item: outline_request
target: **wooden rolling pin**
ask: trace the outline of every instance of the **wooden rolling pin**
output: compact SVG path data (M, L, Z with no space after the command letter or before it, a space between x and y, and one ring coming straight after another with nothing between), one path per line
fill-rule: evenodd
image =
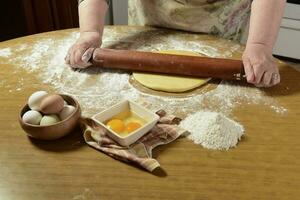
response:
M218 78L226 80L240 80L244 79L244 70L242 61L238 60L215 58L192 56L188 56L145 52L126 50L118 50L97 48L94 53L92 62L94 66L132 71L158 73L173 75L178 75L198 77L207 77Z

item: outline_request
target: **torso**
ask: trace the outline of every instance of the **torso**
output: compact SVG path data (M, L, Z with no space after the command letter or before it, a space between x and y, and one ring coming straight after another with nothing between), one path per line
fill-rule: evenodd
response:
M240 39L245 31L249 18L250 12L251 0L154 0L129 0L129 24L134 25L147 25L171 28L188 31L214 34L229 39L240 40Z

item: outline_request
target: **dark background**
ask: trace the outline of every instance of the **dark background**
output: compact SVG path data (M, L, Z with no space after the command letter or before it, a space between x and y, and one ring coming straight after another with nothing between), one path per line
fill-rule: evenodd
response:
M300 4L300 0L287 0L287 2L296 4Z
M22 36L43 32L56 30L69 28L78 27L78 5L77 0L2 0L0 6L0 41L2 41Z

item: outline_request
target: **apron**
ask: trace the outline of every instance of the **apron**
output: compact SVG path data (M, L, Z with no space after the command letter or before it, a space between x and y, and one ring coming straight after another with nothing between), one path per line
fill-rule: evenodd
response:
M128 11L129 25L145 25L163 27L182 30L186 31L206 33L229 39L240 41L247 33L247 27L249 20L251 4L252 0L129 0L128 4L129 6Z

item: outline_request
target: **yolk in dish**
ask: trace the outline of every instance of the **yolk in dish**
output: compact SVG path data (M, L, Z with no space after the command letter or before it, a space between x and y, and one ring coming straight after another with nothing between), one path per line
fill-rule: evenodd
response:
M126 131L129 133L133 132L141 127L141 124L137 122L131 122L127 124L126 127Z
M123 132L125 128L125 125L123 121L119 119L111 119L113 120L109 120L107 124L108 128L111 129L116 132L119 133Z
M147 123L147 121L143 119L135 113L130 111L131 110L126 110L119 113L109 120L105 122L105 123L108 128L116 133L121 136L126 136L132 133Z

